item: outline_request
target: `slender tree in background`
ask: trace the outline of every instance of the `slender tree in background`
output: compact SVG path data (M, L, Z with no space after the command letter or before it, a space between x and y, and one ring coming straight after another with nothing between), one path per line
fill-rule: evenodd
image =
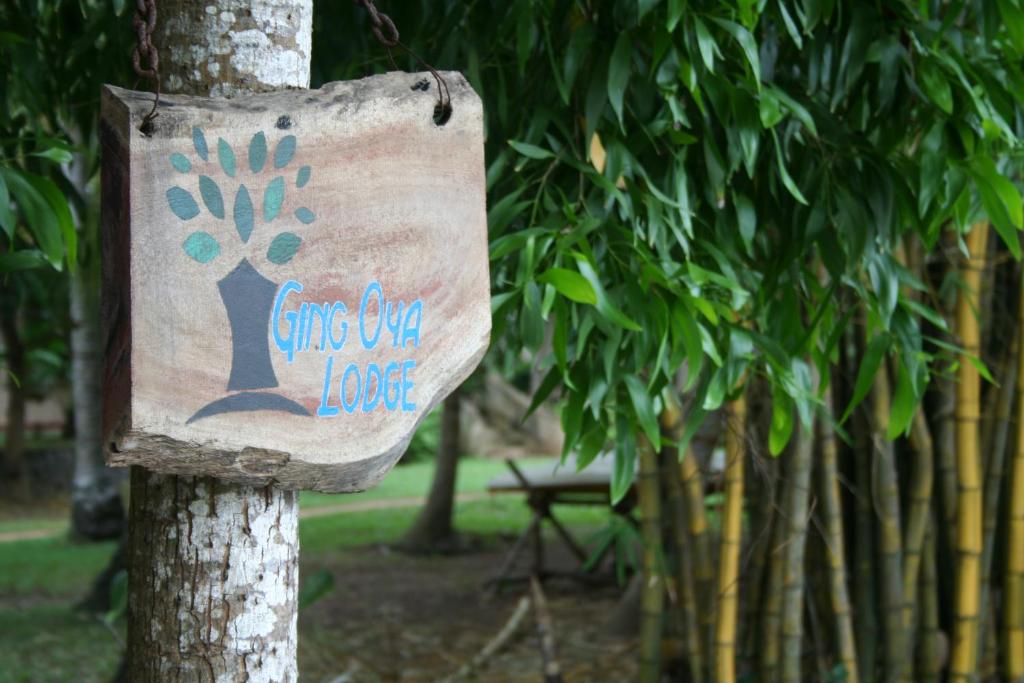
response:
M1017 323L1020 329L1019 336L1017 369L1018 375L1017 432L1008 490L1009 496L1006 530L1008 541L1006 552L1006 566L1002 644L1004 655L1004 671L1009 683L1024 683L1024 279L1023 277Z
M440 438L432 482L426 503L420 511L416 520L400 542L401 547L411 552L427 553L454 549L458 543L453 524L453 514L459 452L460 430L460 391L456 390L446 398L443 404L440 431Z
M163 475L132 467L131 480L127 673L130 681L211 680L293 681L297 680L298 494L272 486L257 488L220 482L210 478ZM309 85L312 0L220 0L215 13L206 12L208 3L195 0L162 1L155 43L159 47L163 91L220 97ZM267 39L253 42L245 37L254 29Z

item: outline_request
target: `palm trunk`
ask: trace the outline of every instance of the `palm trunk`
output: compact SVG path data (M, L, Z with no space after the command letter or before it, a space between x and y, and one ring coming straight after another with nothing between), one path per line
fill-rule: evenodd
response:
M135 466L132 470L129 558L129 591L127 669L132 682L215 680L293 681L297 680L298 494L271 486L261 488L223 483L207 478L153 474ZM227 95L291 87L308 88L311 50L312 0L221 0L213 13L199 0L167 0L162 6L155 43L160 46L165 92ZM243 18L248 31L226 31L221 27L225 16ZM253 31L265 37L259 41L249 40Z
M977 675L981 571L980 560L983 536L982 501L982 472L978 436L978 424L980 408L979 371L965 356L959 364L956 413L957 469L959 485L957 500L955 621L950 676L951 681L974 681ZM987 223L980 223L973 226L967 237L969 257L962 276L964 286L958 299L957 312L957 331L966 354L977 356L980 351L978 320L975 313L978 309L981 275L986 263Z
M453 526L453 516L455 489L459 456L460 420L460 397L458 389L443 402L439 449L429 496L417 519L400 543L401 547L412 552L429 552L451 548L456 545L456 536Z
M641 596L640 661L639 683L657 683L661 679L660 662L664 594L665 590L660 560L661 556L661 507L657 457L651 445L645 438L641 438L638 449L639 468L638 473L638 493L641 515L641 533L643 540L643 571L645 579Z
M1004 672L1008 683L1024 683L1024 332L1020 332L1018 364L1017 370L1018 398L1016 418L1017 422L1017 442L1015 447L1009 491L1009 504L1007 508L1007 534L1006 571L1004 582L1002 643L1004 658ZM1019 330L1024 329L1024 279L1022 287L1017 325Z
M804 564L807 529L810 480L814 429L813 425L799 425L788 475L790 493L784 515L786 548L784 552L782 598L780 680L784 683L795 683L802 680L801 662L802 658L803 620L805 582L804 577Z
M847 683L857 683L859 679L850 602L847 584L847 570L845 558L845 544L838 473L836 440L832 424L829 420L832 415L832 400L830 392L825 392L826 417L819 421L818 429L821 446L819 452L819 483L824 526L823 533L828 566L829 594L834 622L838 658L844 669Z
M725 433L726 453L725 495L720 552L718 590L718 613L716 624L715 680L721 683L732 683L736 680L737 618L739 591L739 563L742 538L742 525L744 494L745 431L746 403L744 397L740 396L731 404Z

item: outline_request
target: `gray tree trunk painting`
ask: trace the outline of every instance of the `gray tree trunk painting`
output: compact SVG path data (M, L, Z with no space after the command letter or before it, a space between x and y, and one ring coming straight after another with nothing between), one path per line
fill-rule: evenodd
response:
M251 681L284 682L297 680L298 494L273 487L258 488L224 483L209 478L161 475L133 467L132 478L129 554L129 629L127 663L128 679L142 683L172 681ZM311 49L312 0L219 0L213 13L206 11L209 3L192 0L162 1L157 36L165 92L220 96L308 86Z

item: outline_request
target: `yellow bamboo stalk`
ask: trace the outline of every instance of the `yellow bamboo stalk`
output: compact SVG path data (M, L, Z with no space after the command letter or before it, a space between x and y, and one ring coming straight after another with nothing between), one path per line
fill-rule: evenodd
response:
M1009 683L1024 683L1024 280L1022 280L1022 291L1018 324L1021 330L1021 342L1018 347L1018 376L1017 439L1009 490L1008 521L1007 527L1008 535L1006 574L1004 583L1003 645L1005 674Z
M638 445L638 495L641 514L641 533L643 540L643 562L644 582L641 595L640 666L639 683L657 683L661 677L660 664L663 606L665 589L659 559L661 555L661 507L657 457L651 444L641 435Z
M714 616L714 602L715 594L714 569L710 535L705 504L705 487L703 477L692 449L688 447L680 463L680 475L683 480L690 540L690 547L693 553L693 574L695 578L699 610L698 619L702 636L701 641L708 646L701 648L710 653L711 627Z
M858 669L847 580L847 568L845 558L845 545L837 460L837 447L835 434L831 421L833 406L831 392L826 392L824 397L826 415L819 423L820 450L819 465L822 513L824 524L825 551L829 572L829 593L834 623L839 661L845 669L847 683L858 683L860 679Z
M951 656L950 680L968 682L976 679L978 660L979 609L981 588L981 557L983 540L982 507L982 472L978 438L978 425L980 409L980 380L978 371L965 355L961 360L958 372L956 415L957 470L958 478L956 540L956 591L954 603L955 620ZM978 356L980 347L980 336L977 315L981 277L985 264L988 223L978 223L973 226L967 237L968 259L962 273L963 287L958 298L956 321L961 344L967 354Z
M725 495L720 552L716 630L715 680L719 683L734 683L736 679L735 662L736 656L739 573L739 560L741 545L744 490L745 430L746 407L745 398L741 395L729 408L725 437L726 452Z

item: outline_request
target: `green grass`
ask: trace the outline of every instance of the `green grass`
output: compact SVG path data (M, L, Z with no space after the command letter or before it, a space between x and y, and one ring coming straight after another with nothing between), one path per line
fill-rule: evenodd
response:
M120 659L120 647L109 630L96 618L73 611L69 606L61 604L44 604L25 608L0 611L3 626L0 630L0 683L101 683L112 679Z

